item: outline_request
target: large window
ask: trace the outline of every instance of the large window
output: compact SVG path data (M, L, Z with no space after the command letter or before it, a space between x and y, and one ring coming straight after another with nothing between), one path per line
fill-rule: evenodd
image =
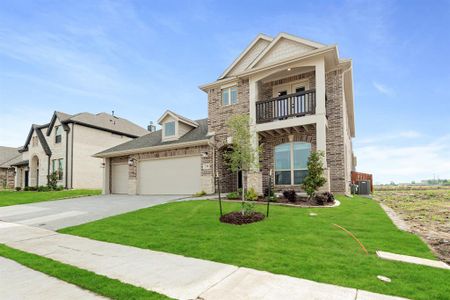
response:
M52 168L53 172L57 172L58 180L62 180L63 178L63 173L64 175L63 168L63 159L56 159L52 160Z
M228 105L235 104L238 102L237 95L237 87L235 86L227 88L223 89L222 90L222 105Z
M62 127L60 126L55 126L55 143L61 143L62 135Z
M307 163L311 150L311 144L303 142L292 142L279 145L275 147L275 185L296 185L302 183L307 174Z
M175 123L176 122L172 121L164 124L164 134L166 137L170 136L174 136L175 134Z

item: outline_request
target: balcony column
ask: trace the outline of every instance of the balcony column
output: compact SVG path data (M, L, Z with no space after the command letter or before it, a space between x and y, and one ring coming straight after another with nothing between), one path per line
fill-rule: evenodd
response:
M256 130L256 103L259 97L259 78L255 78L249 77L249 106L250 128L252 147L256 150L258 148L259 142L258 134ZM248 188L252 188L259 194L263 194L262 187L262 175L258 167L250 171L247 178ZM258 154L257 153L255 159L258 163L259 159Z
M326 87L325 76L325 68L324 59L322 58L315 62L315 66L316 96L316 110L315 114L317 115L321 115L325 116L326 114L325 96L326 90L325 92Z

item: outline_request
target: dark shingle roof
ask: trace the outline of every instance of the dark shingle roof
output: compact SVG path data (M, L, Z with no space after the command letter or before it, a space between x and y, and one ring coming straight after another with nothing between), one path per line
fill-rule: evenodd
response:
M203 119L194 121L200 125L193 129L178 139L178 140L162 142L162 131L160 130L156 131L135 139L122 144L116 146L96 154L98 156L103 156L115 152L119 152L132 150L145 148L158 146L184 143L197 141L204 140L208 139L207 132L208 134L208 119Z

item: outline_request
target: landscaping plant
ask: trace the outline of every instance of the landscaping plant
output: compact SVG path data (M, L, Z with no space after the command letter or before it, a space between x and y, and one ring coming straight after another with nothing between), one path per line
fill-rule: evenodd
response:
M245 178L249 171L259 168L258 156L261 151L261 147L254 148L252 144L250 128L249 124L250 120L249 116L245 114L239 114L230 118L227 123L229 134L232 139L232 144L231 151L224 152L224 157L231 171L236 172L241 171L242 177L242 214L243 212L244 205L246 198L246 191L245 193L246 185Z
M308 195L310 199L314 198L316 194L320 187L321 187L326 183L326 179L323 174L324 172L323 163L324 153L320 151L312 151L309 157L307 165L308 171L308 175L304 179L303 184L302 182L302 187Z

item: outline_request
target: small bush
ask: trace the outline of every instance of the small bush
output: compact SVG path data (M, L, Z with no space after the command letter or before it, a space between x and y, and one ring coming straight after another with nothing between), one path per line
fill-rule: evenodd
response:
M64 190L64 186L60 185L59 185L53 190L57 191L61 191Z
M231 192L229 193L228 193L226 197L228 197L226 198L232 200L234 199L238 199L240 198L240 194L237 192Z
M269 193L269 189L267 186L264 191L264 197L266 197L271 196L269 197L274 197L274 190L272 187L270 190L270 196Z
M242 207L242 211L244 215L250 215L255 212L255 203L248 202L244 202Z
M296 202L297 196L297 195L295 190L287 190L283 191L283 196L290 202Z
M48 186L49 190L56 190L57 188L58 174L55 170L54 172L47 176L48 180Z
M256 201L258 199L258 195L254 189L255 188L249 188L246 192L246 199L250 201Z
M27 190L30 191L37 191L37 187L33 186L29 186Z
M17 191L21 191L23 189L20 187L15 187L16 192Z
M195 197L200 197L206 195L206 192L202 190L203 191L198 192L193 195Z
M37 189L38 192L47 192L51 190L48 186L39 186Z
M25 186L23 190L25 191L29 191L30 190L28 186Z
M317 193L314 198L317 204L322 205L326 204L327 203L333 203L335 199L333 194L329 192L324 192L322 193Z

